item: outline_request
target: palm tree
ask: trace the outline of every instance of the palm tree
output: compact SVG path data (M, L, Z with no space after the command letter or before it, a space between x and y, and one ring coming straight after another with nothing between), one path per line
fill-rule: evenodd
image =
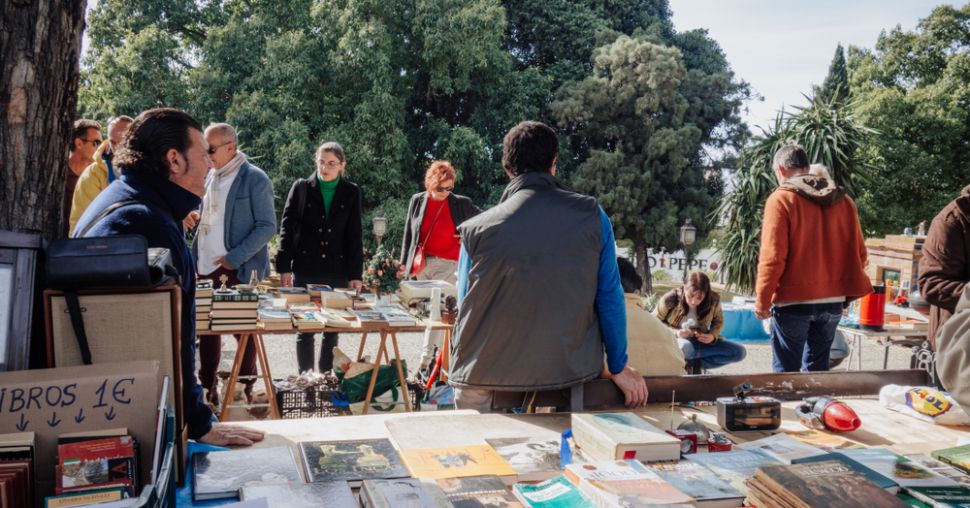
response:
M865 174L868 168L859 158L858 151L876 131L859 123L852 113L852 105L816 97L811 99L808 106L794 108L794 113L782 111L775 117L774 125L761 131L740 154L737 186L721 203L711 220L726 216L727 225L718 249L721 261L721 270L725 273L729 289L751 294L755 288L764 203L777 186L772 170L773 153L786 144L799 143L804 147L811 162L825 164L836 183L846 188L850 195L856 194L866 179Z

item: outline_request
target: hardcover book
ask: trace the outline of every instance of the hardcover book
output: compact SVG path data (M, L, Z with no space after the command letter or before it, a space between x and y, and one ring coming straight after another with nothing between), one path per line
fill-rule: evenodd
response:
M580 491L598 506L608 507L613 506L644 506L655 504L693 503L694 499L664 480L637 460L629 460L605 461L582 464L571 464L566 467L565 477L579 487Z
M426 478L435 479L493 475L501 477L506 482L510 484L515 482L515 472L492 447L486 444L451 448L402 450L402 459L410 474L416 478Z
M790 464L795 460L822 454L827 453L823 450L818 448L804 443L785 434L781 433L761 439L737 445L739 449L754 451L764 454L784 464Z
M961 471L926 454L911 454L906 457L926 468L959 484L970 487L970 477Z
M579 491L580 490L561 475L538 484L514 484L513 489L514 496L526 506L532 508L586 508L591 506L591 501Z
M362 505L366 508L449 508L450 504L436 485L423 483L419 480L411 478L412 479L381 480L365 480L362 484L360 495Z
M254 484L273 483L302 482L290 448L284 446L268 448L242 449L226 451L196 453L192 456L193 464L193 500L200 501L213 499L236 498L241 488Z
M801 464L818 462L834 460L842 463L854 471L862 475L879 487L891 493L896 494L899 490L899 486L896 482L875 470L845 455L834 453L826 453L824 454L795 460L794 463Z
M358 486L363 479L391 479L408 477L408 475L401 462L400 456L388 439L372 439L370 440L312 442L303 442L299 443L302 458L310 482L348 481L352 486Z
M768 465L777 465L781 463L763 454L745 450L736 450L728 452L706 453L689 454L687 460L707 467L720 477L726 480L735 488L742 492L746 491L745 481L753 477L758 468Z
M345 317L333 309L326 308L316 313L316 317L319 321L324 323L328 327L351 328L360 328L360 321L356 319L350 320Z
M124 489L120 488L105 489L68 493L60 495L46 497L44 504L45 508L69 508L88 505L122 500L128 497Z
M67 492L100 488L122 487L134 496L138 476L137 472L136 443L133 437L125 435L116 437L78 441L58 445L57 479L55 493L60 494Z
M682 461L675 463L659 463L646 466L656 473L664 480L688 496L694 499L693 503L698 507L711 508L731 508L741 506L745 496L706 467L694 462L686 461Z
M323 506L335 508L358 508L359 506L349 485L343 481L320 483L294 483L244 486L240 492L240 500L244 501L265 498L269 508L317 508Z
M970 473L970 444L961 446L943 449L932 452L931 456L966 473Z
M662 431L634 413L621 412L619 413L573 413L571 419L574 438L577 445L592 459L604 461L630 458L646 462L670 460L675 461L680 459L680 440Z
M916 487L905 487L905 492L922 502L935 507L959 507L970 506L970 488L962 485L956 485L952 486Z
M487 443L492 446L508 465L514 469L520 482L535 482L547 480L561 474L560 461L560 442L555 440L548 440L529 438L504 438L502 439L486 439Z
M522 504L510 493L501 479L495 476L481 476L477 477L437 479L437 484L441 489L448 500L455 508L523 508Z
M756 505L825 508L903 508L907 505L891 494L880 488L841 462L834 460L804 464L767 466L758 470L752 482L757 493L754 497L761 498L766 493L771 495L766 498L772 500L771 504L763 502Z
M955 482L936 473L916 462L884 449L874 448L867 449L853 449L841 450L839 454L844 455L870 468L901 487L946 487L957 486Z

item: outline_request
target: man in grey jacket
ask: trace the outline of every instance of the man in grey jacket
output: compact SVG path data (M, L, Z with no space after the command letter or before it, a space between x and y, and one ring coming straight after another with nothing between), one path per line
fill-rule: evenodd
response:
M952 315L940 329L936 339L936 362L937 372L943 386L964 409L970 412L970 286L965 287Z
M539 122L523 122L510 129L504 140L502 163L510 180L498 205L462 224L458 276L459 312L452 349L450 381L456 388L457 407L490 412L494 391L532 391L560 389L580 385L601 375L605 359L613 381L624 392L627 406L638 407L647 401L647 388L642 376L627 363L625 303L616 259L613 229L607 216L594 198L573 192L555 177L558 142L554 130Z
M208 153L214 168L208 176L201 211L192 212L185 222L187 228L198 227L193 253L200 278L213 280L215 287L219 287L222 275L227 277L227 287L248 282L254 272L259 281L269 274L268 243L276 231L276 221L273 188L270 180L262 170L248 162L245 154L238 149L237 134L233 127L224 123L215 123L206 128L205 137L209 146ZM200 383L208 392L209 402L219 403L216 373L221 356L221 335L199 335ZM250 341L246 349L240 374L244 376L256 376L256 350ZM246 380L246 395L250 396L253 377Z

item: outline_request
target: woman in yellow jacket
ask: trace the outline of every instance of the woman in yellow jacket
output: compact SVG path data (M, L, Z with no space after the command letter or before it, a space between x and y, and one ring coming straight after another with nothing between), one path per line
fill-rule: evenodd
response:
M677 341L684 355L689 373L699 373L701 367L708 370L744 360L747 351L741 344L721 338L719 333L723 327L723 315L718 294L711 290L710 281L707 275L698 271L690 273L683 287L669 291L658 302L655 312L656 316L669 327L676 330Z

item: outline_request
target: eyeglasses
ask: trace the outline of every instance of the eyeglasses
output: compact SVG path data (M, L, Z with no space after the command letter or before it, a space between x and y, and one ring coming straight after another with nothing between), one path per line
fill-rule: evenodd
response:
M451 192L454 190L454 186L449 186L451 187L439 187L434 190L437 190L435 191L440 193Z
M231 143L233 142L231 141L230 141L217 146L211 146L211 144L207 150L208 155L212 155L220 148L226 146Z
M333 161L327 162L320 161L318 164L325 167L329 169L337 169L341 167L342 162Z

